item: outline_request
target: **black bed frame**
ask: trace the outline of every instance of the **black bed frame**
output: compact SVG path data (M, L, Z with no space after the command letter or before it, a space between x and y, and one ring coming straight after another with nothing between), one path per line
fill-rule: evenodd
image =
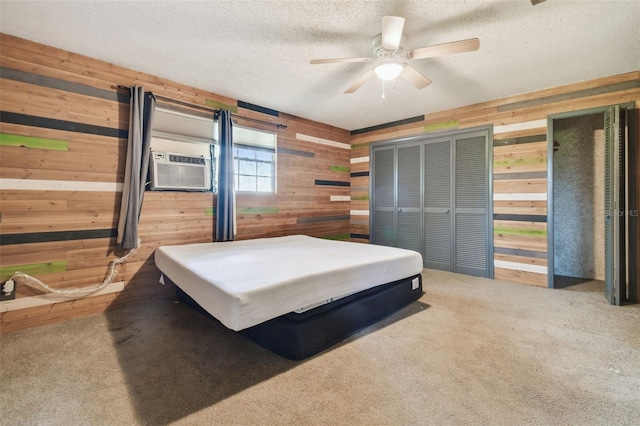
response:
M299 360L309 357L343 340L347 337L401 309L422 296L422 276L418 274L398 281L374 287L301 313L289 313L237 332L259 345L285 358ZM177 297L186 304L210 316L196 301L177 286ZM417 278L419 283L416 289L412 281Z

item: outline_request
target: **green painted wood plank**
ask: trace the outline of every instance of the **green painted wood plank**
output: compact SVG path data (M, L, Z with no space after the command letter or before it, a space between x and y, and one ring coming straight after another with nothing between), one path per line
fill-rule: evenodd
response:
M351 196L351 200L356 201L368 201L370 200L370 196L366 195L367 196Z
M333 216L324 216L306 217L298 218L295 222L299 224L308 223L315 223L333 221L350 220L350 215L337 215Z
M369 143L360 143L362 144L357 144L351 145L351 149L353 150L362 149L360 148L365 148L369 147Z
M36 275L50 273L66 272L67 268L67 261L56 261L47 263L6 266L0 267L0 280L4 281L11 277L15 272L19 271L29 275Z
M451 128L456 128L460 125L459 124L458 120L453 119L455 120L451 120L443 122L431 124L424 126L424 130L427 132L446 129Z
M343 166L331 165L330 168L331 171L336 172L340 172L349 173L350 171L350 167Z
M494 227L494 234L511 235L527 236L536 237L540 237L547 236L547 230L533 229L527 229L504 227Z
M242 208L238 209L237 214L245 215L258 214L275 214L279 213L279 208L277 207L244 207L246 208Z
M233 113L237 113L239 108L235 105L230 105L220 102L209 99L205 99L205 104L210 107L214 108L227 110Z
M5 146L12 146L36 149L41 149L61 151L68 151L68 141L62 140L32 137L2 133L0 133L0 145Z
M216 210L216 208L206 208L205 211L205 215L214 215Z
M350 239L351 235L349 234L338 234L340 235L325 236L321 237L322 239L335 240L346 240Z

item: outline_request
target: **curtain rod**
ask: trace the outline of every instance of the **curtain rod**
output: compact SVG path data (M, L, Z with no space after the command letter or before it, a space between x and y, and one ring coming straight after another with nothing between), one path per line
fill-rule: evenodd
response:
M220 111L220 109L203 106L161 96L154 94L152 95L158 100L159 100L176 104L192 108L214 113L214 118ZM235 118L240 118L246 120L263 124L276 127L279 129L285 129L288 127L282 124L269 122L270 121L261 120L232 113L231 112L231 116ZM114 86L111 87L120 90L125 90L130 91L130 87L122 85Z

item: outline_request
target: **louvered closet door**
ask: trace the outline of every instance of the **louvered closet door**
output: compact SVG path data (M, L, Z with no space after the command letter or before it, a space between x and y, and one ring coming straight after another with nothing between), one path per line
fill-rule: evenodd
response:
M396 241L395 198L396 179L395 166L395 146L386 146L373 149L373 157L372 196L372 205L373 207L372 216L371 242L375 244L396 247Z
M612 120L617 112L614 107L604 113L605 145L605 184L604 188L605 208L605 294L610 304L615 304L614 289L614 282L618 275L614 276L614 252L616 247L614 243L614 237L616 226L615 222L617 218L614 213L615 205L615 190L614 186L616 179L612 176L615 168L613 150L615 153L615 144L616 140Z
M454 136L455 156L455 208L454 212L455 252L454 271L475 276L488 276L487 223L488 186L487 165L487 135L485 131Z
M626 116L619 106L612 106L604 114L605 148L605 186L604 190L605 200L605 294L610 304L620 305L627 300L627 243L626 236L627 232L626 223L627 200L626 191L626 169L627 165L625 124ZM632 273L628 275L631 277L635 274L632 266Z
M452 207L452 194L451 190L452 180L452 164L451 155L452 137L447 137L427 141L424 146L424 249L423 253L424 265L427 268L449 271L453 271L453 261Z
M399 144L397 148L397 165L398 173L397 200L397 247L413 250L422 254L422 226L421 209L422 201L421 168L422 144L410 145Z

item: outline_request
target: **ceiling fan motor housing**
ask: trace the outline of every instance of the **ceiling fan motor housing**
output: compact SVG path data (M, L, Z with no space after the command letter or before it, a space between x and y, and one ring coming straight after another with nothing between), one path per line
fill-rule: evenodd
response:
M372 43L374 56L375 56L379 59L385 60L396 59L404 59L402 44L403 45L405 41L404 33L401 37L401 41L397 49L393 50L385 49L382 45L382 34L378 34L373 40Z

